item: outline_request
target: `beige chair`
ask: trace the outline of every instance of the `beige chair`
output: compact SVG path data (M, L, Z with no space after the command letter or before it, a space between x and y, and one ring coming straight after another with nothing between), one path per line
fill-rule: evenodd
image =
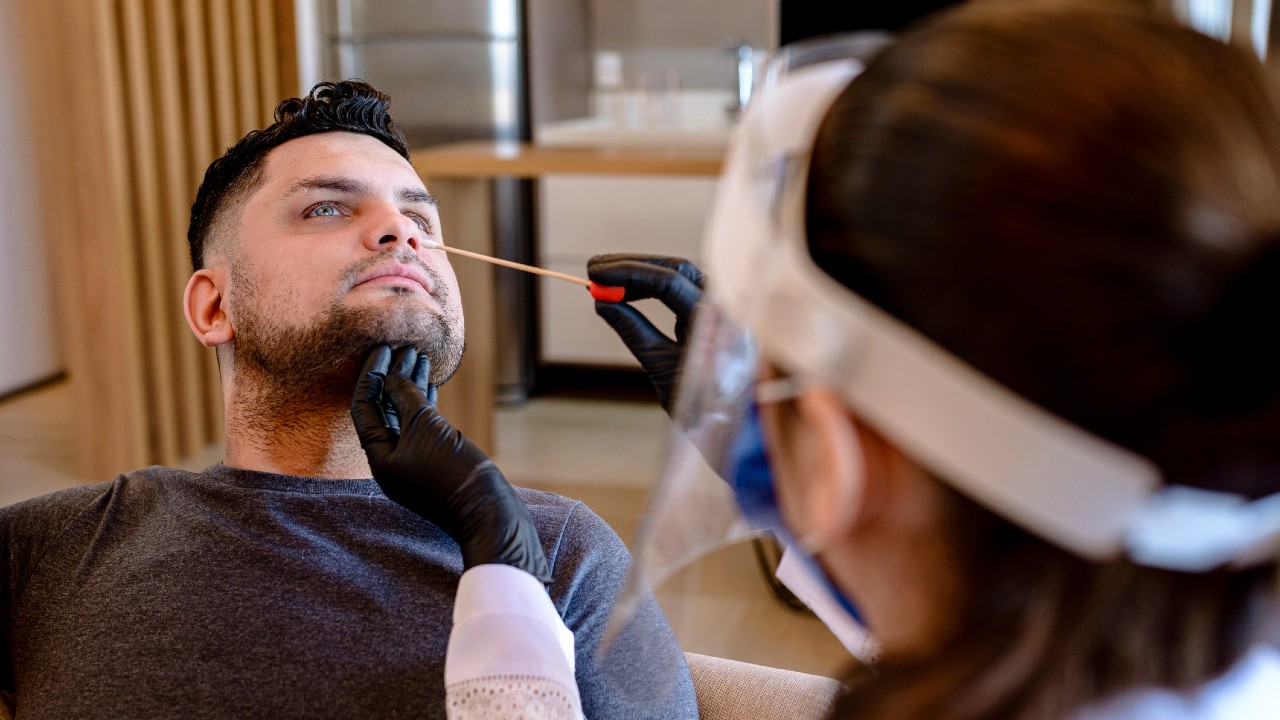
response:
M824 720L829 714L841 686L837 681L824 677L698 654L686 653L697 698L700 720ZM0 720L12 718L7 696L0 693Z
M822 720L828 717L841 688L840 682L826 677L685 652L694 685L701 720Z

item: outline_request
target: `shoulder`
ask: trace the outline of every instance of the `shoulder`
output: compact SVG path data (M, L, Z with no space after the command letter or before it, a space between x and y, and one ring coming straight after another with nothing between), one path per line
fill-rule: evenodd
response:
M154 466L119 475L113 480L68 488L19 502L0 509L0 531L8 542L21 537L36 538L58 532L84 511L129 495L150 493L158 486L172 480L195 476L191 473L166 467Z
M581 504L581 502L564 496L549 492L537 490L521 486L514 486L521 499L531 512L541 512L557 514L564 514L571 511L576 506Z
M0 509L0 528L8 535L22 529L42 525L63 525L89 505L93 504L109 492L116 481L109 481L68 488L19 502Z
M606 522L581 501L553 493L521 487L516 487L518 494L529 510L535 521L540 527L544 524L569 524L575 532L604 532L610 535L615 535Z
M6 609L13 606L25 586L27 580L51 548L55 547L67 528L85 513L102 505L116 481L112 481L69 488L20 502L0 509L0 576L0 597Z
M631 563L631 556L623 542L607 523L582 502L551 493L518 488L521 497L529 508L542 540L553 574L553 581L549 590L558 609L572 628L579 615L606 608L624 582Z
M194 472L171 467L155 465L146 467L118 476L114 482L127 489L134 490L162 485L174 482L187 482L206 475L206 472Z
M562 558L568 560L580 559L587 550L594 557L608 557L625 564L629 559L629 554L613 529L584 503L558 494L518 487L517 491L528 508L538 530L548 548L548 559L554 567Z

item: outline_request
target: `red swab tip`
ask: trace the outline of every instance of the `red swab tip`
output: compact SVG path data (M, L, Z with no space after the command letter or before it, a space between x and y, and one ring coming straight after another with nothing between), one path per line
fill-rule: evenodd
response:
M593 281L588 287L590 293L593 298L599 301L608 302L619 302L623 300L625 295L625 287L619 286L609 286L601 285Z

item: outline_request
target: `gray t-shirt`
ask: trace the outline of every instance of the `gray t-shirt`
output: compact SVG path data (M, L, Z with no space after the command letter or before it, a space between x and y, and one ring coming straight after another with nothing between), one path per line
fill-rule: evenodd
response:
M111 717L131 718L444 717L443 665L455 592L462 569L458 546L437 527L386 498L374 481L301 478L213 466L200 474L153 466L99 484L74 488L0 509L0 690L15 704L19 718ZM638 662L622 674L595 661L610 608L631 558L609 526L578 501L521 488L555 576L549 595L576 638L576 672L586 718L696 718L696 705L684 658L661 612L651 600L614 650L624 657L634 643ZM656 703L651 687L672 688Z

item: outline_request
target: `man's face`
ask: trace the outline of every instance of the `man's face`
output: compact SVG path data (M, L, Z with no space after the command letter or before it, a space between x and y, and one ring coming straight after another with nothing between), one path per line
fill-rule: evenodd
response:
M374 137L344 132L332 132L293 139L272 150L265 160L260 186L244 201L238 219L229 212L227 258L214 258L228 263L230 279L224 305L235 331L235 366L260 371L269 381L297 388L349 383L364 356L374 344L414 345L432 360L432 382L441 383L453 373L462 357L463 321L456 277L443 251L429 249L442 241L437 208L409 163Z

